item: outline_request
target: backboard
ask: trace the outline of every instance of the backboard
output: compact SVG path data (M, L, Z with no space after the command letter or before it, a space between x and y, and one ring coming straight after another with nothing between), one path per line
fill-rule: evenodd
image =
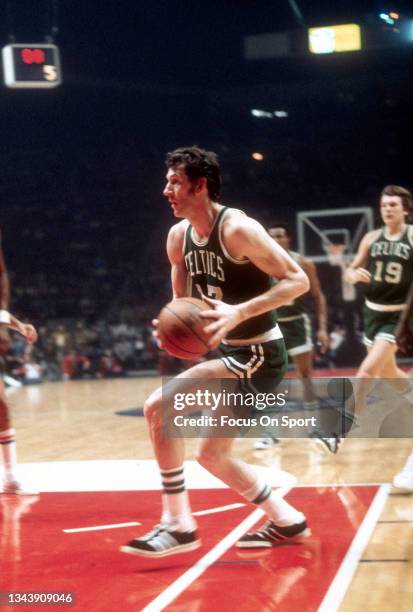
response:
M297 249L299 253L317 263L328 263L329 258L324 248L325 244L345 244L344 255L347 262L351 261L355 254L359 243L364 234L374 228L373 209L369 207L350 207L348 208L328 209L312 211L305 211L297 213Z

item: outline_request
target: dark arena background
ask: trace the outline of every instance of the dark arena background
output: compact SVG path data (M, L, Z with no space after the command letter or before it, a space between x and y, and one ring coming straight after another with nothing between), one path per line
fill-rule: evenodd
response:
M6 610L46 609L44 600L27 599L27 594L74 593L74 601L52 601L46 608L70 605L81 612L249 610L407 612L413 608L413 486L404 490L391 485L412 450L412 404L404 437L349 437L335 454L324 452L315 439L289 438L259 449L248 436L235 441L235 454L256 467L277 492L304 511L313 535L301 544L242 551L233 544L263 516L195 461L195 439L187 442L186 475L193 508L203 534L203 546L195 552L155 561L121 554L119 547L157 522L161 510L160 480L143 413L145 399L165 377L182 372L188 365L159 350L152 334L152 320L171 298L170 269L164 244L174 216L162 192L165 185L165 154L179 146L199 145L218 154L222 173L221 203L243 210L267 227L285 221L292 230L292 248L314 262L327 303L330 349L321 354L315 340L313 380L317 391L326 378L354 377L366 353L362 340L363 285L348 286L342 277L366 231L380 226L379 201L383 186L394 183L412 191L413 91L413 5L408 1L237 0L69 3L56 0L5 0L0 7L1 46L22 45L3 54L3 79L0 84L1 236L11 287L10 313L35 326L40 336L32 348L14 331L4 361L4 380L17 442L19 477L34 495L0 495L0 608ZM413 354L397 353L398 365L410 375ZM315 335L318 324L310 297L307 307ZM299 383L292 410L303 413ZM297 379L292 363L286 378Z

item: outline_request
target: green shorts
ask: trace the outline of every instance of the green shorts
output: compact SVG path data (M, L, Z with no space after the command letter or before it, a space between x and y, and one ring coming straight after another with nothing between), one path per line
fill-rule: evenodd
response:
M233 346L221 344L219 348L222 355L221 359L224 363L227 369L236 374L241 383L247 384L251 383L255 389L269 392L277 386L281 381L287 370L288 359L285 344L283 338L259 344L248 345L244 346Z
M310 319L307 314L304 313L296 317L292 317L288 319L278 319L278 323L284 337L288 356L294 356L303 353L311 352L313 349L311 324Z
M384 340L390 343L395 343L395 329L399 321L401 312L400 311L392 312L382 312L373 310L364 304L363 313L364 332L363 341L367 347L372 347L374 340Z

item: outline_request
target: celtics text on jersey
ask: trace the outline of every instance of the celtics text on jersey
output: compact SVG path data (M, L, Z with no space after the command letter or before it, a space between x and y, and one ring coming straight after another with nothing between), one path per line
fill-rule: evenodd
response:
M224 217L230 209L224 207L219 211L209 237L205 240L200 241L195 237L193 228L190 224L186 230L184 248L185 265L191 280L193 290L210 297L235 305L249 300L269 290L274 283L272 277L262 271L248 260L236 260L227 252L221 236L221 230ZM251 318L241 323L229 333L227 338L232 340L253 338L270 332L276 326L276 315L274 310Z

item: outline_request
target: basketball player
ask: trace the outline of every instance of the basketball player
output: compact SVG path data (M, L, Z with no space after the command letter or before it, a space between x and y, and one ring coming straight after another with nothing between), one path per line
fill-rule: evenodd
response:
M274 309L294 299L309 289L309 283L306 275L292 258L270 238L261 225L240 211L219 204L220 172L216 154L194 147L177 149L167 155L167 181L164 193L176 218L183 219L170 229L167 241L167 251L171 266L173 297L190 296L189 282L199 291L211 308L201 315L214 320L205 328L210 335L210 349L220 346L222 357L205 361L180 374L175 380L202 379L217 379L230 378L241 381L257 381L261 376L279 383L286 369L286 352L282 335L276 322ZM120 549L124 552L150 557L161 557L196 549L201 544L185 487L183 470L184 452L183 439L165 436L162 425L162 389L158 389L147 399L144 409L163 485L163 511L160 524L147 534L134 539ZM199 445L197 457L200 464L250 502L260 506L268 516L268 523L256 532L244 535L238 543L240 547L270 547L277 543L305 536L309 533L304 515L274 493L249 465L231 456L232 438L203 438Z
M413 332L410 324L413 314L413 286L412 286L408 295L406 307L401 316L398 324L396 328L396 341L398 346L403 352L407 352L407 349L413 347ZM393 481L393 486L397 488L413 491L413 451L406 461L405 465L399 473L394 476Z
M365 400L369 387L368 379L379 378L392 380L400 378L399 387L401 392L408 390L409 385L402 382L409 377L397 366L396 357L397 348L395 332L401 313L406 309L406 298L413 279L413 226L407 224L413 203L412 195L407 189L396 185L388 185L383 189L380 199L380 211L384 226L369 232L362 238L356 257L345 273L345 280L353 284L361 282L366 284L364 312L364 342L369 352L359 367L356 377L362 380L356 392L356 410L369 428L369 433L376 436L380 425L378 414L374 415L374 408L365 407ZM388 411L392 408L389 404Z
M299 297L277 309L277 319L285 341L288 356L291 357L303 386L304 409L309 410L315 410L319 404L314 388L311 375L313 356L313 348L311 324L303 299ZM329 341L327 331L327 313L325 296L321 288L316 268L313 262L299 254L290 250L291 235L289 227L286 223L279 223L268 229L268 233L277 243L281 245L306 273L310 282L310 291L315 309L317 321L317 340L321 354L328 350ZM276 440L268 431L265 436L256 441L254 448L263 449L270 447ZM320 437L320 439L329 450L336 452L336 439Z
M2 489L3 493L10 494L30 494L34 493L23 489L16 477L16 452L15 431L11 425L9 412L10 412L3 381L0 377L0 445L4 468L4 480ZM30 325L24 324L19 321L8 312L9 298L10 293L8 275L2 248L0 235L0 354L4 355L7 351L9 347L8 327L14 329L23 335L31 343L35 342L37 338L36 330ZM4 368L3 358L1 357L1 367Z

